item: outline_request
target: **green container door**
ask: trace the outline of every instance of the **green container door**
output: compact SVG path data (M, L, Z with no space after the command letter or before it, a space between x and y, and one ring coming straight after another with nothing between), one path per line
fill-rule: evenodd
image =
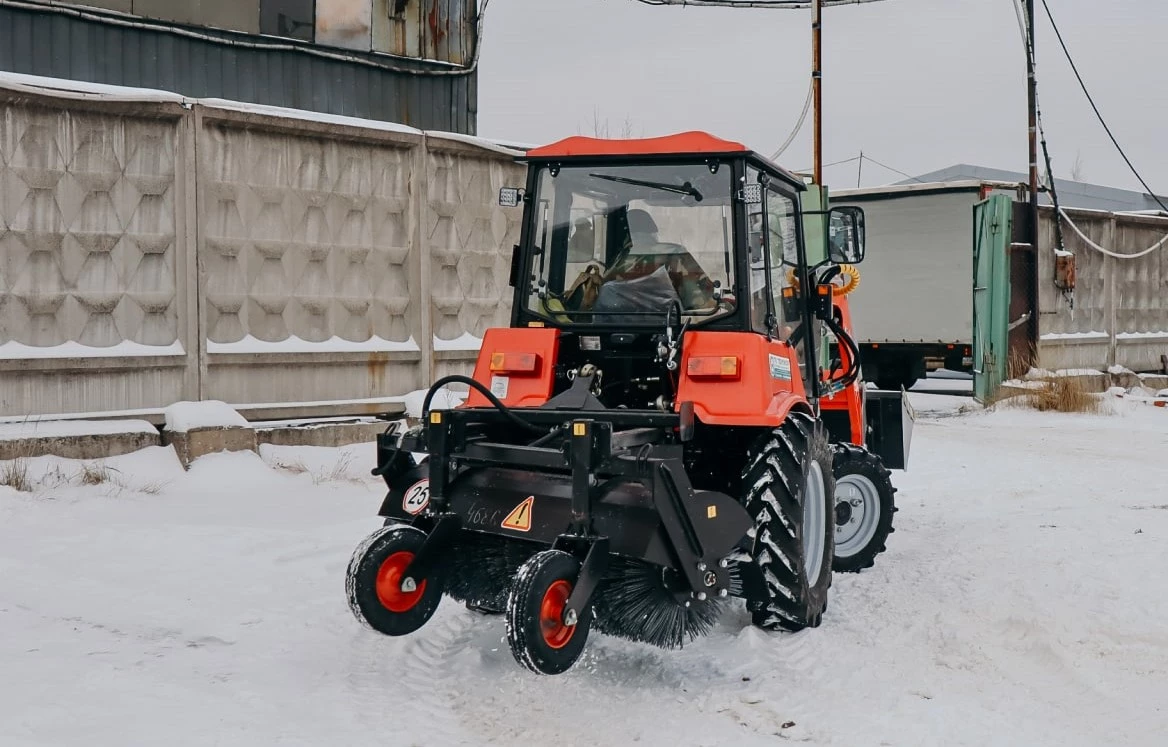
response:
M1010 295L1009 250L1012 234L1012 200L1005 195L994 195L974 206L973 276L973 351L974 397L983 404L993 398L1004 381L1008 355L1008 316Z

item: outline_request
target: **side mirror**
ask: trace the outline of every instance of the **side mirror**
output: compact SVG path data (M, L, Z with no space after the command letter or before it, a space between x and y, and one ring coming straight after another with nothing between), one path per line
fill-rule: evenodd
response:
M522 199L524 190L513 187L504 187L499 189L498 202L499 206L504 207L516 207Z
M834 264L857 264L863 260L865 252L865 220L862 208L851 206L832 207L828 213L828 257Z

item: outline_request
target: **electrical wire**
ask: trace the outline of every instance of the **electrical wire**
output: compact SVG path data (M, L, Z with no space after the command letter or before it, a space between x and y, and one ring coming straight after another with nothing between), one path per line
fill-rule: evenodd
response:
M814 86L814 79L809 84L806 99L800 116L793 130L789 136L779 149L771 156L771 161L777 161L780 156L786 151L801 130L804 125L813 100Z
M856 158L868 161L887 170L898 174L918 183L928 183L923 180L907 173L884 164L864 154L862 154Z
M1135 167L1112 132L1091 95L1064 41L1060 31L1054 19L1046 0L1041 0L1046 14L1055 33L1064 54L1083 92L1108 136L1130 169L1153 200L1167 213L1168 207L1150 187Z
M654 6L728 7L762 9L805 9L813 7L813 3L808 0L636 0L642 4ZM821 0L821 7L828 7L842 5L854 5L882 1L880 0Z
M1065 209L1059 208L1060 215L1064 218L1077 235L1081 238L1083 242L1092 248L1108 256L1121 260L1136 259L1147 255L1164 247L1168 242L1168 236L1166 236L1154 245L1140 252L1132 254L1120 254L1109 250L1092 241L1071 219L1066 213Z

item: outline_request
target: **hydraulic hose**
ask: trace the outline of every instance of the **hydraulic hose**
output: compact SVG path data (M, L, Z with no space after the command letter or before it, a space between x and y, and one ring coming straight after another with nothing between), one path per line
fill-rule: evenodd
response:
M849 368L840 380L842 387L846 388L855 382L859 376L861 368L859 352L857 344L834 316L824 320L830 330L834 333L839 341L847 347L849 353L850 363Z
M422 411L424 419L428 415L433 398L439 390L449 384L456 383L466 384L479 392L498 410L510 421L518 427L543 435L547 433L545 429L527 422L517 416L504 404L485 386L473 378L460 375L450 375L439 379L434 383L428 391L422 406Z

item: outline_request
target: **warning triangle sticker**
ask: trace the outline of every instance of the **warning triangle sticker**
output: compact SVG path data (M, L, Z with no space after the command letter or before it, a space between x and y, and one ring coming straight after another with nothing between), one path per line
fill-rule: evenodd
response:
M526 532L530 530L531 526L531 519L534 496L529 496L512 510L503 521L501 525L504 528Z

